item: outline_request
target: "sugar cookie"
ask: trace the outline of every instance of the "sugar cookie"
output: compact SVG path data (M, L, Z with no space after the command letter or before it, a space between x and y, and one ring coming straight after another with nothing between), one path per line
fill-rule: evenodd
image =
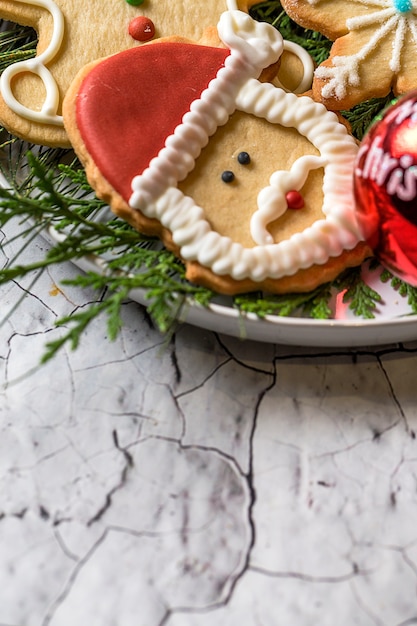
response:
M229 0L229 10L222 14L217 31L226 48L202 46L176 39L153 43L115 55L82 69L64 100L64 118L68 134L97 193L111 204L114 211L144 233L157 235L186 262L188 278L225 294L257 289L276 291L308 290L335 277L346 266L360 264L368 250L362 242L355 211L352 188L353 164L359 147L337 115L306 96L299 97L269 83L258 81L261 70L277 61L285 47L281 36L272 26L252 20Z
M68 139L63 126L62 113L62 101L76 73L86 64L96 59L136 46L150 39L176 35L199 40L204 34L205 30L215 26L225 6L224 0L212 0L205 2L186 0L171 2L164 0L153 1L107 0L0 0L0 18L33 27L38 33L37 55L34 59L15 63L7 68L2 75L0 85L0 121L10 132L31 142L52 146L68 146ZM255 0L239 0L239 8L246 12Z
M392 89L395 94L403 94L417 87L417 65L415 61L417 53L417 0L282 0L282 4L291 18L304 27L319 31L334 42L329 58L316 69L313 85L313 96L332 110L348 109L356 104L369 98L386 96Z

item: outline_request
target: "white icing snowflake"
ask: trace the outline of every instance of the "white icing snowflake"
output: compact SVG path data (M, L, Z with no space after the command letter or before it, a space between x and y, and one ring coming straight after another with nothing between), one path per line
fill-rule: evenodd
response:
M381 52L380 63L388 67L393 75L399 75L404 69L405 54L417 56L417 0L349 0L337 3L337 7L329 0L300 0L297 4L297 11L304 4L317 9L317 22L316 27L318 31L325 18L330 25L338 19L338 8L343 16L345 29L349 32L343 37L347 40L344 46L349 53L331 56L332 65L326 63L318 68L315 74L316 78L324 82L321 87L322 98L341 100L348 95L350 87L359 87L362 81L360 70L362 64L366 63L370 55Z

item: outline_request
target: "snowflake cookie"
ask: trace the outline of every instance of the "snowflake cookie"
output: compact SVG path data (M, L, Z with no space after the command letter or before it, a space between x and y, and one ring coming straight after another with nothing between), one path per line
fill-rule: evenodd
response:
M10 132L31 142L53 146L69 146L62 119L62 101L76 73L86 64L96 59L136 46L151 39L174 35L199 40L207 29L214 29L224 8L224 0L211 0L205 3L198 0L184 0L173 2L162 0L155 2L148 0L0 0L0 19L34 27L38 34L37 56L33 59L14 63L3 72L0 85L0 121ZM239 8L244 11L248 10L255 0L239 0Z
M282 0L282 4L291 18L304 27L319 31L333 41L330 57L316 69L313 87L313 94L316 99L322 101L328 108L338 110L351 108L355 104L373 97L383 97L392 90L397 95L405 93L417 87L417 0Z

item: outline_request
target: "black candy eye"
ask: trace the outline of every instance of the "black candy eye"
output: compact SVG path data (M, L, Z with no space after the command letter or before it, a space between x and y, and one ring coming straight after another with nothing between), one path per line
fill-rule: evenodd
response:
M237 159L239 163L239 164L246 165L250 164L251 160L250 156L247 152L243 151L239 153Z
M222 181L226 183L230 183L234 181L235 177L235 176L233 172L229 170L225 170L222 174L221 177Z

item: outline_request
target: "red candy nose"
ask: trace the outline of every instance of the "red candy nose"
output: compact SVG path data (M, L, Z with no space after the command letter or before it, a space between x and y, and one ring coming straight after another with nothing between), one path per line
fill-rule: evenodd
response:
M293 191L289 191L286 195L286 199L287 203L289 209L299 210L303 208L305 204L304 199L300 193L296 190L291 190Z
M141 42L145 42L150 40L154 37L155 33L155 27L152 21L148 18L144 16L138 16L130 21L128 31L130 36L134 39Z

